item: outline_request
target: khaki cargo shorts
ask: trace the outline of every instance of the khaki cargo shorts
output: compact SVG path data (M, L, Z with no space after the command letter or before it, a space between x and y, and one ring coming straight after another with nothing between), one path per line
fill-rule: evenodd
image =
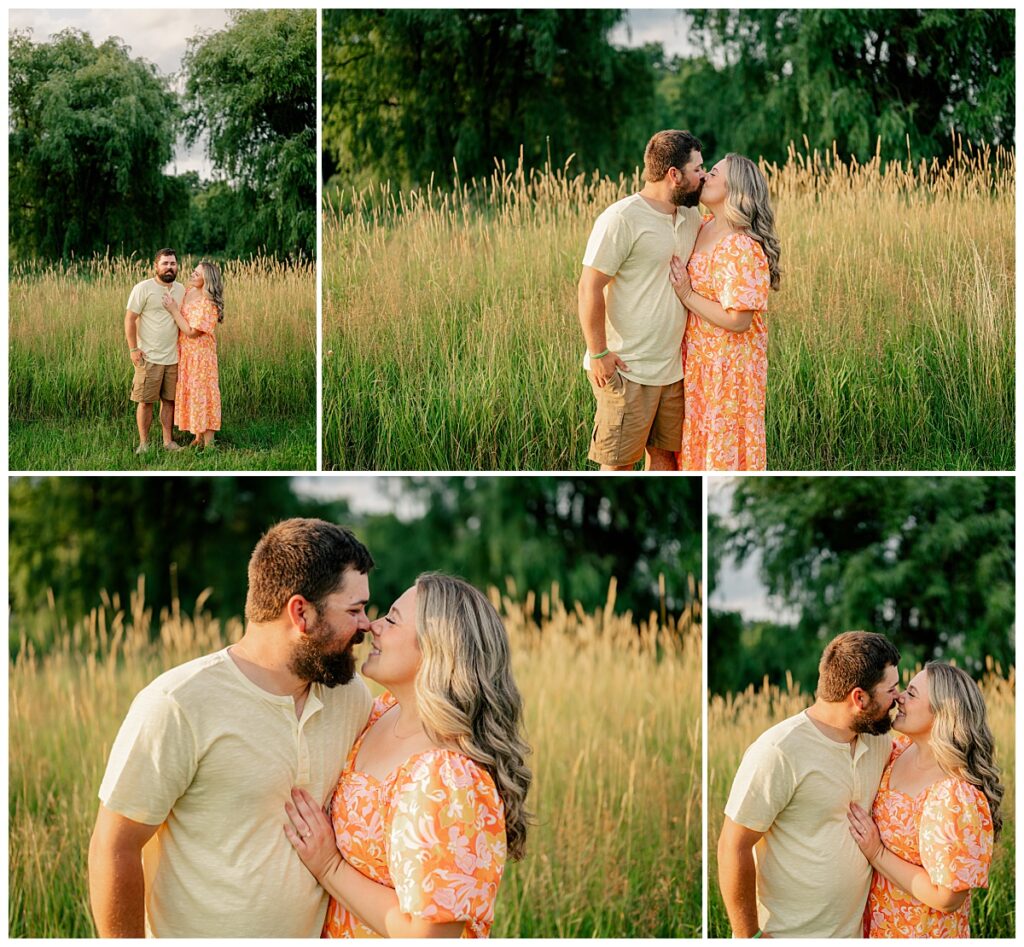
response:
M163 365L155 364L144 360L142 366L136 366L130 396L131 401L141 403L154 403L160 400L172 402L175 400L175 392L177 380L177 364Z
M663 386L642 384L631 381L618 372L602 387L598 387L592 373L587 372L597 401L595 421L588 458L595 463L620 467L634 464L642 457L647 447L677 452L681 450L681 439L684 414L684 390L682 381Z

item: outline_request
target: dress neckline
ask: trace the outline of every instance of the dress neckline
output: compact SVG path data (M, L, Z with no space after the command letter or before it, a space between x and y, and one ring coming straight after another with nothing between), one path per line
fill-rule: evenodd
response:
M908 742L907 744L899 748L899 752L892 757L887 766L884 773L884 787L886 790L904 797L915 802L937 785L948 777L944 776L935 780L926 786L916 794L912 794L891 786L891 776L896 761L908 750L912 743ZM895 746L899 747L898 742Z
M353 745L345 769L345 774L351 776L359 776L379 786L387 785L397 774L413 760L425 755L438 752L447 753L456 753L456 751L440 747L434 747L413 752L401 762L397 764L381 778L356 767L356 761L365 737L370 731L383 717L387 713L397 705L397 701L390 692L386 692L379 697L383 704L379 714L368 723Z

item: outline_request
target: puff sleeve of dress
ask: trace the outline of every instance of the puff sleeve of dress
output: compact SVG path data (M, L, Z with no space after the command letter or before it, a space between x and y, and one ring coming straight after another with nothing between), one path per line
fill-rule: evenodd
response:
M734 310L763 312L767 310L768 294L770 286L770 276L767 258L761 245L745 234L734 234L724 238L714 257L714 279L719 303L725 310Z
M455 751L439 750L416 756L394 788L388 851L389 871L402 912L435 923L466 922L468 936L486 936L493 920L494 904L506 857L506 838L503 806L492 779L482 767Z
M921 862L933 884L955 891L961 891L987 886L993 845L993 827L987 799L979 789L960 779L946 779L931 789L922 810L920 826L920 850Z
M203 297L198 304L189 306L185 316L190 326L194 329L207 334L212 334L219 318L217 307L210 299Z

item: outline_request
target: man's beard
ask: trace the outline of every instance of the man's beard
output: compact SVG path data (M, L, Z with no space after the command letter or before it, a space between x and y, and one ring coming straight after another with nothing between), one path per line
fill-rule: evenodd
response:
M688 207L696 207L699 203L703 187L703 181L701 181L696 188L691 190L687 189L685 185L679 185L673 190L672 199L672 203L677 206Z
M881 717L877 717L880 704L874 703L869 707L857 713L851 726L855 733L860 733L872 735L882 735L890 731L892 724L890 715L887 710Z
M355 658L352 649L363 640L363 632L357 632L341 652L325 652L322 647L330 639L330 635L322 635L319 621L306 631L293 653L289 669L299 678L310 683L319 683L329 687L348 684L355 675Z
M176 272L169 272L165 271L158 274L158 279L165 283L173 283L176 276Z

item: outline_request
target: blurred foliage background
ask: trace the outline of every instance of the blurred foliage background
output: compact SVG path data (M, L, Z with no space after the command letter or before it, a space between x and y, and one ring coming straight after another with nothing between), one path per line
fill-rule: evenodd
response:
M685 33L686 55L668 54L662 42L625 47L610 40L611 30L624 23L624 10L325 10L323 16L323 178L345 189L388 179L403 187L450 183L456 170L462 180L489 175L498 161L513 170L521 154L527 169L572 162L574 172L629 173L641 163L645 141L659 128L687 128L703 140L705 158L718 159L728 150L783 163L790 143L865 162L878 151L884 160L950 156L954 134L972 143L1014 145L1015 10L810 9L664 11L666 26Z
M259 536L272 524L290 516L317 516L352 527L377 560L370 587L374 609L384 611L424 570L454 572L483 589L492 584L505 592L510 579L519 598L536 592L538 615L542 597L556 585L560 600L591 610L605 606L611 578L616 580L616 612L632 611L638 620L662 609L677 616L697 599L701 567L701 478L553 477L375 478L387 501L386 512L355 514L346 499L320 499L329 489L330 478L320 478L316 497L295 490L302 482L278 477L146 477L15 478L10 482L9 605L19 629L10 642L12 658L22 646L22 634L41 653L107 595L126 604L141 575L145 580L145 601L157 614L178 599L188 614L204 589L213 588L203 608L224 620L243 613L248 559Z
M987 657L1000 664L1004 673L1014 664L1015 578L1014 477L826 477L736 478L729 515L708 515L708 601L720 587L725 559L741 563L757 555L761 582L776 602L800 615L795 622L750 621L738 612L711 608L708 614L709 691L715 694L738 692L765 679L785 687L787 671L810 694L816 689L818 660L826 642L843 631L859 629L885 633L898 646L904 668L935 659L954 662L979 677Z
M191 36L179 77L166 76L114 37L96 45L88 33L69 29L43 40L16 29L9 38L9 248L13 260L65 260L102 253L150 256L168 244L182 253L234 257L262 254L284 260L316 257L316 10L238 10L223 30ZM165 173L179 129L190 143L207 140L215 178L204 182L195 171L174 175Z

